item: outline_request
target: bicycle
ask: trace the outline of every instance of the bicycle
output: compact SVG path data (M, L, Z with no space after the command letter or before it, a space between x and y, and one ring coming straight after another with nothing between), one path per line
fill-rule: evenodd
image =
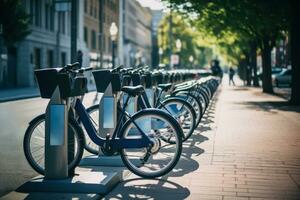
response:
M125 111L130 97L139 96L144 92L144 88L141 86L132 87L127 86L116 89L129 94L123 105L122 110L119 110L121 114L112 135L106 135L106 138L102 138L97 135L97 131L93 125L92 121L85 108L81 102L80 98L75 98L71 107L78 116L79 121L81 122L89 137L94 143L110 152L119 152L125 166L131 171L137 175L146 178L160 177L171 171L177 163L180 157L182 149L182 131L177 121L167 113L157 109L143 109L131 115ZM85 137L83 131L78 121L70 114L68 124L69 129L68 134L73 134L74 138L75 144L71 144L74 148L75 155L73 159L69 160L68 169L72 170L77 166L81 159L85 141ZM44 170L43 163L38 162L32 154L31 147L31 140L35 129L39 126L41 122L45 120L44 115L41 115L31 122L25 134L24 141L24 150L26 158L31 166L40 174L44 174ZM111 81L112 72L102 70L93 72L97 86L101 85L103 81L103 71L109 79L106 83ZM78 72L66 67L59 71L71 76L72 73L78 73ZM38 139L43 139L43 136L38 136Z
M191 136L193 132L196 127L196 116L195 112L193 108L189 103L178 97L174 97L163 99L162 94L164 91L169 90L170 86L165 87L163 84L156 84L155 77L153 80L149 73L141 75L141 74L137 72L141 69L123 68L119 67L113 71L120 74L122 78L123 85L130 85L131 81L133 86L142 85L146 88L153 89L151 88L157 86L156 91L158 87L159 88L164 88L155 96L153 105L150 103L146 92L144 92L139 96L137 101L137 105L140 109L151 108L157 108L162 110L173 116L177 120L181 127L183 132L183 142L187 140ZM98 127L99 115L99 105L93 105L87 109L87 111L91 117L95 127ZM99 155L99 147L88 138L90 137L86 137L86 150L93 154ZM109 156L112 154L107 152L102 148L100 148L103 154Z

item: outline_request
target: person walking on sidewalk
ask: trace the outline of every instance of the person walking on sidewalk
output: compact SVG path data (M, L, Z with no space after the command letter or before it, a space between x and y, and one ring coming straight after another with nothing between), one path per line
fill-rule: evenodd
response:
M229 73L229 85L231 85L231 81L235 87L235 83L233 79L234 77L235 72L233 68L231 67L230 66Z

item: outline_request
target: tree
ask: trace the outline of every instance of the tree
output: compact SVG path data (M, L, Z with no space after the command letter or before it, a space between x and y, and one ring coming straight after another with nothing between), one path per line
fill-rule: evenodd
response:
M249 52L250 50L250 44L255 42L261 50L263 59L263 92L273 93L271 78L271 51L277 38L281 35L282 31L287 29L288 23L288 19L287 15L288 11L286 2L279 0L266 0L262 1L258 0L232 0L228 1L220 0L192 0L188 1L182 0L168 0L174 7L183 12L188 13L192 12L198 14L198 19L197 19L207 34L211 34L217 37L223 37L227 33L234 33L239 35L240 40L247 41ZM252 48L252 53L255 51Z
M15 62L15 57L16 51L15 44L19 41L23 40L30 32L29 27L30 20L30 16L26 13L22 5L21 0L0 0L0 23L2 26L2 37L4 41L4 45L6 46L8 55L8 81L14 81L12 75L16 72L13 66L13 62ZM16 83L12 83L13 86Z
M181 67L190 68L192 66L189 60L190 56L194 57L194 61L193 65L202 67L207 64L208 60L212 55L210 49L203 45L198 31L192 28L192 25L190 20L177 12L172 12L172 35L173 39L172 42L169 36L170 28L170 14L164 16L160 24L158 32L159 46L164 51L163 57L164 63L168 63L169 59L170 45L172 48L172 52L180 55L180 61ZM178 38L181 41L182 47L179 53L176 47L175 42Z
M4 0L0 1L0 24L2 24L3 28L3 38L5 43L7 47L11 47L12 46L17 42L22 40L30 33L29 26L30 21L30 17L25 11L23 6L22 5L21 0Z
M299 2L295 0L291 0L290 2L291 10L291 24L290 28L291 42L291 49L292 57L291 55L292 65L292 90L290 102L293 105L300 105L300 92L299 88L300 84L300 60L299 56L300 48L299 43L300 45L300 34L299 15L299 11L300 9Z

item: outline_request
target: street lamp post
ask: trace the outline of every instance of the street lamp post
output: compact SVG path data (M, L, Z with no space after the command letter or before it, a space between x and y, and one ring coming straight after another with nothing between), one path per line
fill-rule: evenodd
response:
M118 31L118 27L117 27L115 22L112 22L111 26L110 27L110 34L112 42L112 68L116 67L115 66L115 52L116 42Z
M189 60L191 64L191 68L193 68L193 63L194 59L193 55L190 55L189 58Z
M159 63L157 64L161 64L162 62L163 49L160 47L159 50L158 54L159 52Z
M176 45L178 57L178 65L179 67L181 62L180 55L182 45L182 43L180 39L177 39L176 41Z

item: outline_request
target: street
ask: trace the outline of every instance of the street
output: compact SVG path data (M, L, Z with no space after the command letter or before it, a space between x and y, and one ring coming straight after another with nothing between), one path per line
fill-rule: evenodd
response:
M29 122L36 116L44 112L46 108L48 100L39 98L31 98L31 99L12 101L4 103L0 103L0 125L1 129L0 140L0 156L1 160L0 165L0 196L8 192L17 188L17 187L31 178L37 175L31 168L28 164L25 158L23 151L23 140L24 134ZM84 101L85 105L91 105L95 95L95 92L90 92L86 97Z

